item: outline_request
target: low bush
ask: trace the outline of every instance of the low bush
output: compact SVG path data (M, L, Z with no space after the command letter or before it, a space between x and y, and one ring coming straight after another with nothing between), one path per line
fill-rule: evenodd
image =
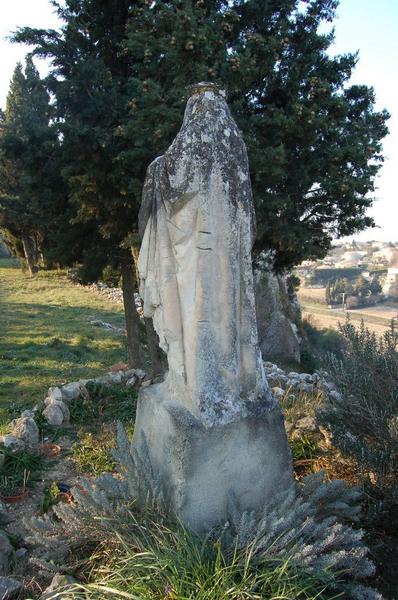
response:
M82 431L78 433L79 441L74 444L71 449L71 455L78 472L93 475L100 475L101 473L114 471L115 467L115 463L111 454L111 448L115 446L116 441L114 432L104 429L97 434Z
M322 359L329 354L333 354L341 358L344 347L344 337L341 333L332 328L324 328L320 329L314 326L314 325L310 318L304 319L302 324L304 333L309 347L316 356L320 359Z
M0 468L0 493L4 495L10 495L14 492L23 489L35 481L39 480L42 470L46 467L46 462L40 454L31 451L21 450L13 452L3 446L0 450L2 464Z
M89 423L91 428L95 424L115 421L117 420L126 423L135 419L137 399L137 391L124 385L112 384L101 384L93 382L89 382L86 386L89 395L71 401L69 405L71 419L71 423L84 426Z
M354 458L369 482L368 489L376 502L375 513L378 517L386 517L390 524L393 514L398 525L398 332L392 322L390 330L379 338L362 324L359 330L347 320L345 324L340 326L340 333L344 339L345 348L340 359L333 355L329 355L327 368L342 395L342 400L338 396L330 397L318 413L318 421L332 432L334 445L345 455Z
M68 592L70 597L83 599L126 598L145 600L161 599L230 600L260 599L275 600L293 598L297 600L334 599L342 596L330 587L327 574L312 575L291 562L288 557L261 558L253 557L253 546L230 552L223 550L223 539L204 540L195 536L180 525L169 526L147 517L138 521L132 513L122 535L116 533L114 542L103 545L101 551L96 553L91 562L90 583Z
M319 452L318 446L315 440L308 435L303 433L301 437L294 439L289 440L289 444L292 451L293 461L301 460L307 460L315 458Z
M157 598L194 599L284 599L349 598L357 600L376 600L381 598L378 593L359 582L374 575L374 565L367 557L368 550L363 541L363 532L351 528L360 512L358 491L342 481L326 482L322 472L305 477L300 483L293 482L258 513L242 511L233 495L229 496L227 521L200 538L188 533L179 523L168 524L162 515L170 513L160 479L153 471L144 435L140 448L132 447L120 424L117 433L118 447L112 452L119 474L104 473L93 481L82 479L80 488L72 488L74 503L53 505L54 519L47 515L32 519L30 523L30 541L44 545L43 558L34 560L42 570L65 572L68 568L65 562L57 566L54 557L58 555L65 559L76 554L76 549L102 541L104 552L89 571L88 585L67 591L66 598L127 598L144 600Z

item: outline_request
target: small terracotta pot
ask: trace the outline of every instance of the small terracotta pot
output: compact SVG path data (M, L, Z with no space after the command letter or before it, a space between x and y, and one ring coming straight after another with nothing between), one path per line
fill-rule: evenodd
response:
M22 501L27 497L29 493L28 488L17 493L15 493L11 495L5 495L1 494L0 497L4 502L10 504L14 504Z
M73 497L71 493L69 492L61 492L57 495L57 499L61 500L59 501L64 501L68 503L68 504L72 504L73 500Z
M40 453L44 456L48 458L54 458L59 455L61 451L61 447L59 445L51 443L42 443L39 448Z

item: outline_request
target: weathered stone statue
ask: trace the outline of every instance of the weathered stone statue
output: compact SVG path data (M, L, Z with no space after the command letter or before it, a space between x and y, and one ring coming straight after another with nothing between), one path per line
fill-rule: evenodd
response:
M167 354L169 371L164 383L148 387L140 393L134 444L140 444L144 433L153 465L162 479L171 508L194 529L217 522L226 516L228 496L232 492L245 508L255 509L291 477L290 458L281 414L270 391L264 374L257 336L251 255L255 224L246 148L226 103L223 92L214 84L201 83L191 87L182 128L166 153L154 161L148 168L140 214L140 226L143 237L139 260L139 268L145 316L152 317L162 347Z

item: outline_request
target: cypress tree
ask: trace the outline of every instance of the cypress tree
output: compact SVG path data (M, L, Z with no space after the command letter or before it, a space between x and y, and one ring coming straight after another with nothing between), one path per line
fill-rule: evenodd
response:
M37 273L39 259L43 252L46 240L51 234L52 217L57 214L59 207L54 206L60 194L59 175L55 166L58 142L57 132L50 122L51 110L49 94L34 65L32 59L28 56L24 70L21 64L17 64L11 82L5 110L1 115L0 126L0 228L15 254L24 257L31 273Z
M215 81L227 89L229 105L242 131L248 148L257 218L257 236L254 251L273 250L276 270L287 269L304 260L325 256L332 238L355 233L374 223L365 211L372 203L374 179L382 162L381 141L386 132L387 113L374 111L374 90L365 86L351 86L348 82L357 59L356 55L331 56L327 53L334 35L318 33L320 24L333 20L337 3L333 0L311 0L304 5L298 0L267 1L263 0L108 0L66 0L63 5L53 2L64 25L60 31L25 28L16 33L15 40L35 45L35 53L52 59L53 66L48 83L55 96L63 149L63 174L68 186L74 224L88 228L84 251L78 256L93 279L107 263L117 265L122 271L125 290L135 285L131 254L138 249L137 218L145 173L149 162L167 148L181 124L187 85L200 80ZM137 334L137 323L128 326L131 364L138 360L132 336ZM132 306L125 311L133 318Z

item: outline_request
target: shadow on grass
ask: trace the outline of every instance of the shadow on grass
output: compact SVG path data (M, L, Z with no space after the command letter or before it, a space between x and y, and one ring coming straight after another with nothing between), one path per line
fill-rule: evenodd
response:
M13 257L6 258L2 257L4 258L0 258L0 268L9 269L13 268L13 269L21 267L20 266L20 262L17 258Z
M127 354L125 337L112 331L91 325L85 318L90 315L119 327L124 325L123 316L91 306L63 307L44 304L13 303L9 305L4 301L0 306L0 411L7 415L15 412L15 408L32 406L43 398L49 386L84 378L94 377L105 372L115 363L126 362Z

